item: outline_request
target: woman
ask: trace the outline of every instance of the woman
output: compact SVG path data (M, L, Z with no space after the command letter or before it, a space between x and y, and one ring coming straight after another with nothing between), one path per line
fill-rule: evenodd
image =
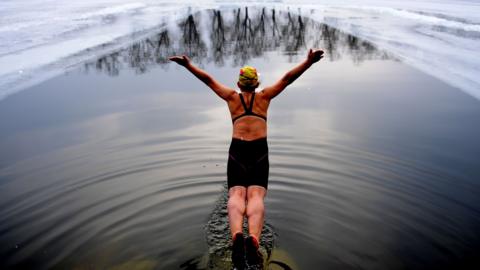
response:
M245 265L245 256L249 264L259 264L262 260L261 255L258 251L260 235L262 230L264 219L264 199L267 190L269 165L268 160L267 131L267 112L270 101L300 76L304 72L323 57L323 51L310 49L306 59L284 75L278 82L257 92L255 91L259 85L258 74L255 68L248 66L241 68L237 84L241 93L218 82L203 70L193 65L187 56L174 56L169 59L184 67L207 85L221 98L227 102L233 122L233 131L227 168L227 174L229 194L228 207L228 215L233 242L232 260L236 268L242 269ZM245 214L248 220L248 229L249 235L245 240L242 231L243 221Z

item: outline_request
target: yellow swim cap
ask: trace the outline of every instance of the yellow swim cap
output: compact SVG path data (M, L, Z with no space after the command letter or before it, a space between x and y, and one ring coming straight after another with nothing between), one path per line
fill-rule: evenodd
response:
M247 87L256 87L258 82L258 77L257 70L253 67L249 66L245 66L240 69L240 72L238 81L240 85Z

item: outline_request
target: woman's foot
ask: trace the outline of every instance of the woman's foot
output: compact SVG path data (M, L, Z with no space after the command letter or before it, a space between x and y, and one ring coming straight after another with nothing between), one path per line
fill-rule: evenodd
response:
M232 262L235 270L244 270L245 268L245 240L242 233L238 233L233 237L232 252Z
M247 262L249 266L258 266L262 265L263 261L263 257L259 250L259 245L258 241L255 237L251 236L250 236L246 238L245 242L246 256Z

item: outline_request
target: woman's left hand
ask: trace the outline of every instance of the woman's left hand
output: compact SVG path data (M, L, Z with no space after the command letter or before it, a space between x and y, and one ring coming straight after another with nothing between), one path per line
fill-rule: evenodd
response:
M190 59L185 55L181 56L174 56L167 58L170 60L177 63L178 64L183 66L187 66L190 62Z

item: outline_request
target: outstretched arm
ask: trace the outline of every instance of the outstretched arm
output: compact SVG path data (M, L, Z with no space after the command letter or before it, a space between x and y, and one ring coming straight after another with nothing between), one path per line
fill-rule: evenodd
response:
M182 66L183 66L214 91L218 96L227 101L232 98L235 92L234 90L225 86L217 81L206 72L203 70L193 65L190 60L187 56L183 55L184 56L173 56L168 59L172 61Z
M271 99L273 98L283 91L287 86L293 82L309 68L315 63L319 61L323 57L324 51L322 50L314 50L310 49L307 56L307 59L302 62L284 75L281 79L271 86L264 88L263 92L264 92L265 96Z

